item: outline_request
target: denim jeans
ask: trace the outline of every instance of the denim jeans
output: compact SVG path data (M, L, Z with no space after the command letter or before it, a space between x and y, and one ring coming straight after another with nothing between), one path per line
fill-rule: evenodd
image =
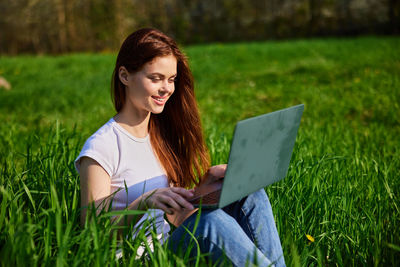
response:
M262 189L254 193L221 209L210 210L206 209L201 210L199 217L196 212L183 222L183 224L173 231L168 240L168 246L176 252L185 250L194 239L187 232L186 228L193 233L196 238L202 253L207 253L211 262L218 262L224 257L230 260L234 266L247 266L251 263L255 263L259 266L285 266L282 249L269 200L265 191ZM191 251L192 256L196 255L196 244ZM195 224L197 218L198 223L194 233L193 232Z

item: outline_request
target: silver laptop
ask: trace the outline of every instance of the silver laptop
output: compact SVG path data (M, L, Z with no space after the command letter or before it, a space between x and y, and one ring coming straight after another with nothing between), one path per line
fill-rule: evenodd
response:
M217 182L210 184L200 186L196 188L194 197L189 200L195 207L200 205L204 208L222 208L256 191L282 179L286 176L288 169L302 114L305 106L301 104L295 106L259 116L240 121L236 125L230 151L227 170L224 178Z

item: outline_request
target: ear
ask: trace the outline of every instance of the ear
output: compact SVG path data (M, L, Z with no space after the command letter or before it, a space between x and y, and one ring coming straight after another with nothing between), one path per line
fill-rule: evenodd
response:
M118 75L121 82L126 86L128 83L128 79L129 73L127 69L123 66L121 66L118 71Z

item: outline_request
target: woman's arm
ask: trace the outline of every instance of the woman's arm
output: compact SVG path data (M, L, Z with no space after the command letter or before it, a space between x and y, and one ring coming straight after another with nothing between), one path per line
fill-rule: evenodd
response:
M111 195L111 181L110 177L104 169L94 160L88 157L82 157L81 161L80 174L81 198L81 205L82 209L81 214L81 224L83 225L85 222L88 204L89 205L94 202L97 209L97 213L99 213L103 207L107 207L110 199L106 199ZM161 188L152 190L142 195L131 203L127 208L131 210L146 210L150 208L161 209L168 214L175 214L194 209L194 207L185 199L193 196L192 191L177 187L169 187L167 188ZM133 218L140 219L140 217L129 214L127 223L130 224ZM117 225L123 225L126 221L121 219Z
M97 215L102 209L102 208L107 206L107 198L111 192L111 182L110 177L106 171L94 160L88 157L82 157L80 165L80 177L81 199L81 225L84 225L86 217L87 209L90 203L94 202L97 209Z

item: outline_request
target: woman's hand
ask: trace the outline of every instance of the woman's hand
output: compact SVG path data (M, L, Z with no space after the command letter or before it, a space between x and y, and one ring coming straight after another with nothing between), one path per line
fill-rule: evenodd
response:
M217 181L223 178L225 175L226 170L227 166L226 164L220 164L222 165L218 165L210 167L206 174L202 177L201 182L202 183L198 186L209 184ZM189 210L185 209L181 211L173 214L174 215L167 215L169 222L173 224L177 227L183 222L191 215L197 211L199 209L193 209ZM188 191L193 193L195 189L192 189ZM194 194L192 193L191 198Z
M160 188L152 190L143 194L140 198L140 202L139 207L142 209L150 209L148 208L160 209L169 214L174 214L179 213L185 210L192 210L194 209L193 205L186 200L187 199L193 197L193 191L178 187L169 187L167 188Z
M209 169L204 176L201 182L201 185L206 184L210 184L215 182L223 178L224 178L227 166L227 164L219 164L221 165L216 165L209 168Z

